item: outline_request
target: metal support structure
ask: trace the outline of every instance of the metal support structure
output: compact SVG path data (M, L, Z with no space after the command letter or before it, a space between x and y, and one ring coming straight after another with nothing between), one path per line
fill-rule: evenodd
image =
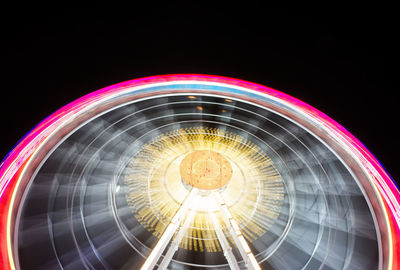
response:
M154 269L159 259L167 246L171 242L170 246L159 266L158 269L163 270L167 269L169 264L172 259L190 224L195 215L196 211L190 208L191 204L198 193L198 189L193 188L187 196L176 213L146 260L141 269L142 270L149 270ZM230 233L245 263L246 268L252 270L261 270L243 235L242 234L237 223L233 218L221 195L217 192L212 192L212 196L216 201L221 209L222 215ZM214 213L209 213L216 233L229 265L231 269L238 270L240 269L237 261L228 242L217 218ZM183 218L184 221L181 227L181 225ZM175 234L174 240L171 240Z
M248 245L237 223L233 218L229 210L222 197L218 192L214 192L213 194L221 208L223 215L224 220L229 227L229 231L234 241L238 248L247 268L251 270L261 270L261 269L254 255Z
M187 212L193 199L196 195L198 190L193 188L187 196L174 216L164 232L141 268L141 270L153 270L163 252L180 225L181 221Z
M236 270L240 270L239 266L230 246L228 241L225 236L221 228L218 220L214 213L210 214L213 224L214 228L222 248L225 256L231 269Z
M188 215L185 220L183 224L180 228L173 240L168 250L158 268L158 270L166 270L174 254L178 248L180 243L185 235L186 232L190 224L194 217L196 212L194 210L190 209Z

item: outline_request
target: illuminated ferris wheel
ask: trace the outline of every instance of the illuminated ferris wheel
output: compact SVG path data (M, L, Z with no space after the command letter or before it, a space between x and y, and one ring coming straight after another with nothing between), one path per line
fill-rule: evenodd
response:
M65 106L44 120L22 139L3 161L0 168L1 252L0 269L320 269L399 269L400 197L399 192L390 177L370 152L344 128L322 113L299 100L267 87L231 78L201 75L168 75L133 80L101 89Z

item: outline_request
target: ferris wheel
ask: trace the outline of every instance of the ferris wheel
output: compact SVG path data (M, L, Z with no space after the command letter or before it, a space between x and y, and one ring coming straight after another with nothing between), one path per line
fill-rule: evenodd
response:
M167 75L138 79L117 84L89 94L63 107L45 119L23 138L0 164L0 269L318 269L399 269L400 193L387 172L361 142L328 116L299 100L268 87L232 78L204 75Z

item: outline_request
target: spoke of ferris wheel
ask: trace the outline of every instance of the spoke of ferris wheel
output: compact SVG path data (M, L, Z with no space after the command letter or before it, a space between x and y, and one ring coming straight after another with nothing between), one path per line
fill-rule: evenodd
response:
M169 248L158 268L158 270L166 270L174 254L178 248L180 243L185 235L194 217L196 212L194 210L190 209L188 214L182 226L180 227Z
M154 268L166 247L175 233L179 227L182 219L188 211L191 203L193 199L196 195L198 190L193 188L182 203L179 209L174 216L157 243L141 268L141 270L149 270Z
M213 225L214 228L219 241L224 252L224 254L226 258L231 269L238 270L240 269L236 259L232 251L232 249L227 240L222 230L219 222L217 218L214 213L210 214Z
M260 266L259 266L257 261L246 241L237 223L233 218L229 210L222 197L218 192L214 192L213 194L221 209L223 214L222 215L226 224L227 224L230 233L235 243L238 248L247 268L251 270L261 270Z

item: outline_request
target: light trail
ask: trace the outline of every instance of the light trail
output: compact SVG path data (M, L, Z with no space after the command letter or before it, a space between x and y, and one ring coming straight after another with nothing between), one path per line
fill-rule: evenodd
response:
M125 101L120 97L137 95L141 97L149 94L146 89L152 88L150 95L154 95L156 87L165 87L169 85L206 85L209 92L227 94L217 88L226 87L234 100L240 97L247 97L250 101L255 100L260 104L299 124L314 133L313 134L335 150L339 149L339 155L351 161L355 169L361 168L359 173L366 176L366 180L360 184L372 186L365 197L376 197L377 202L372 206L382 220L382 224L388 228L384 230L382 243L386 245L382 252L385 259L383 269L398 268L400 255L397 251L400 244L399 238L400 228L400 194L390 177L372 154L367 150L365 146L345 129L329 117L310 106L292 97L267 87L239 80L214 76L187 74L189 75L173 75L150 77L126 82L108 87L90 94L65 106L44 120L27 134L7 156L0 165L0 248L1 252L0 261L0 269L15 269L13 243L14 229L13 224L18 206L16 196L23 193L26 177L25 172L34 169L35 162L39 162L45 156L53 141L57 140L69 132L68 126L73 128L89 118L91 113L101 113L103 105L112 106L117 106ZM239 241L239 235L232 229ZM234 228L235 220L230 226ZM171 238L176 230L170 229L173 232Z

